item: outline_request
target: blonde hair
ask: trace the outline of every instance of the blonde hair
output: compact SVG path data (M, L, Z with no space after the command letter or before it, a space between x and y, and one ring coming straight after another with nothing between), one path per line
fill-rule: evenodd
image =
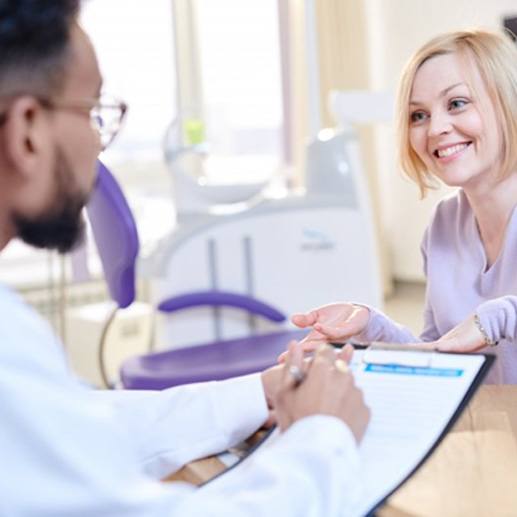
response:
M399 162L404 172L419 186L422 199L426 194L428 189L434 187L433 177L412 148L409 141L409 126L410 120L409 103L415 75L424 62L433 57L456 52L461 58L474 64L478 69L500 123L503 147L500 175L501 179L510 174L517 164L517 48L507 35L480 29L473 29L448 33L435 37L417 51L405 66L398 89L397 104L397 126Z

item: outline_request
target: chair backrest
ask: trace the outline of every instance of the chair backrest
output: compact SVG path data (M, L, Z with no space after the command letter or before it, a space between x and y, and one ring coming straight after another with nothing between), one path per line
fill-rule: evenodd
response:
M139 248L139 241L136 225L131 210L117 181L105 165L98 161L98 173L95 187L87 207L87 212L111 297L121 309L130 305L135 300L135 269Z

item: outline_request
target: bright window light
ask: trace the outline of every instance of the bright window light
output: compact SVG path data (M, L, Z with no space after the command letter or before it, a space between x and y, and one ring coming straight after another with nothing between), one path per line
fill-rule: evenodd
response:
M162 142L167 127L176 112L176 86L172 11L171 0L154 0L147 2L140 0L90 0L82 4L81 22L95 45L104 79L104 90L124 100L130 105L125 127L107 152L110 163L121 161L154 161L162 159Z
M206 135L213 157L207 161L208 174L223 181L247 181L243 176L268 177L279 167L282 153L282 98L277 0L197 0L196 7L198 28L200 69L203 100L203 111L206 122Z

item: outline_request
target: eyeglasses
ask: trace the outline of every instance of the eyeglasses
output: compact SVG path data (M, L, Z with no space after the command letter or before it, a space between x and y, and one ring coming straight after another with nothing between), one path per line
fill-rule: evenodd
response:
M123 123L128 107L126 103L103 93L99 99L86 99L75 101L68 101L37 96L36 98L43 107L50 110L67 110L71 111L82 112L89 115L90 121L94 129L98 132L103 150L107 148L117 135ZM7 113L5 112L0 114L0 126L7 120Z
M99 134L103 151L107 148L117 135L123 123L128 107L126 103L103 93L99 99L86 99L74 102L63 101L58 99L53 99L37 97L42 106L48 109L56 109L76 111L81 111L89 114L90 120L93 127Z

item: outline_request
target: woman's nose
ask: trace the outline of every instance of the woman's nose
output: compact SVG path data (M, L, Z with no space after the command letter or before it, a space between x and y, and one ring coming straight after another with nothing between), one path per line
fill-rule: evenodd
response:
M449 133L452 129L452 125L449 114L441 112L437 112L432 114L431 113L430 121L428 127L428 135L433 137Z

